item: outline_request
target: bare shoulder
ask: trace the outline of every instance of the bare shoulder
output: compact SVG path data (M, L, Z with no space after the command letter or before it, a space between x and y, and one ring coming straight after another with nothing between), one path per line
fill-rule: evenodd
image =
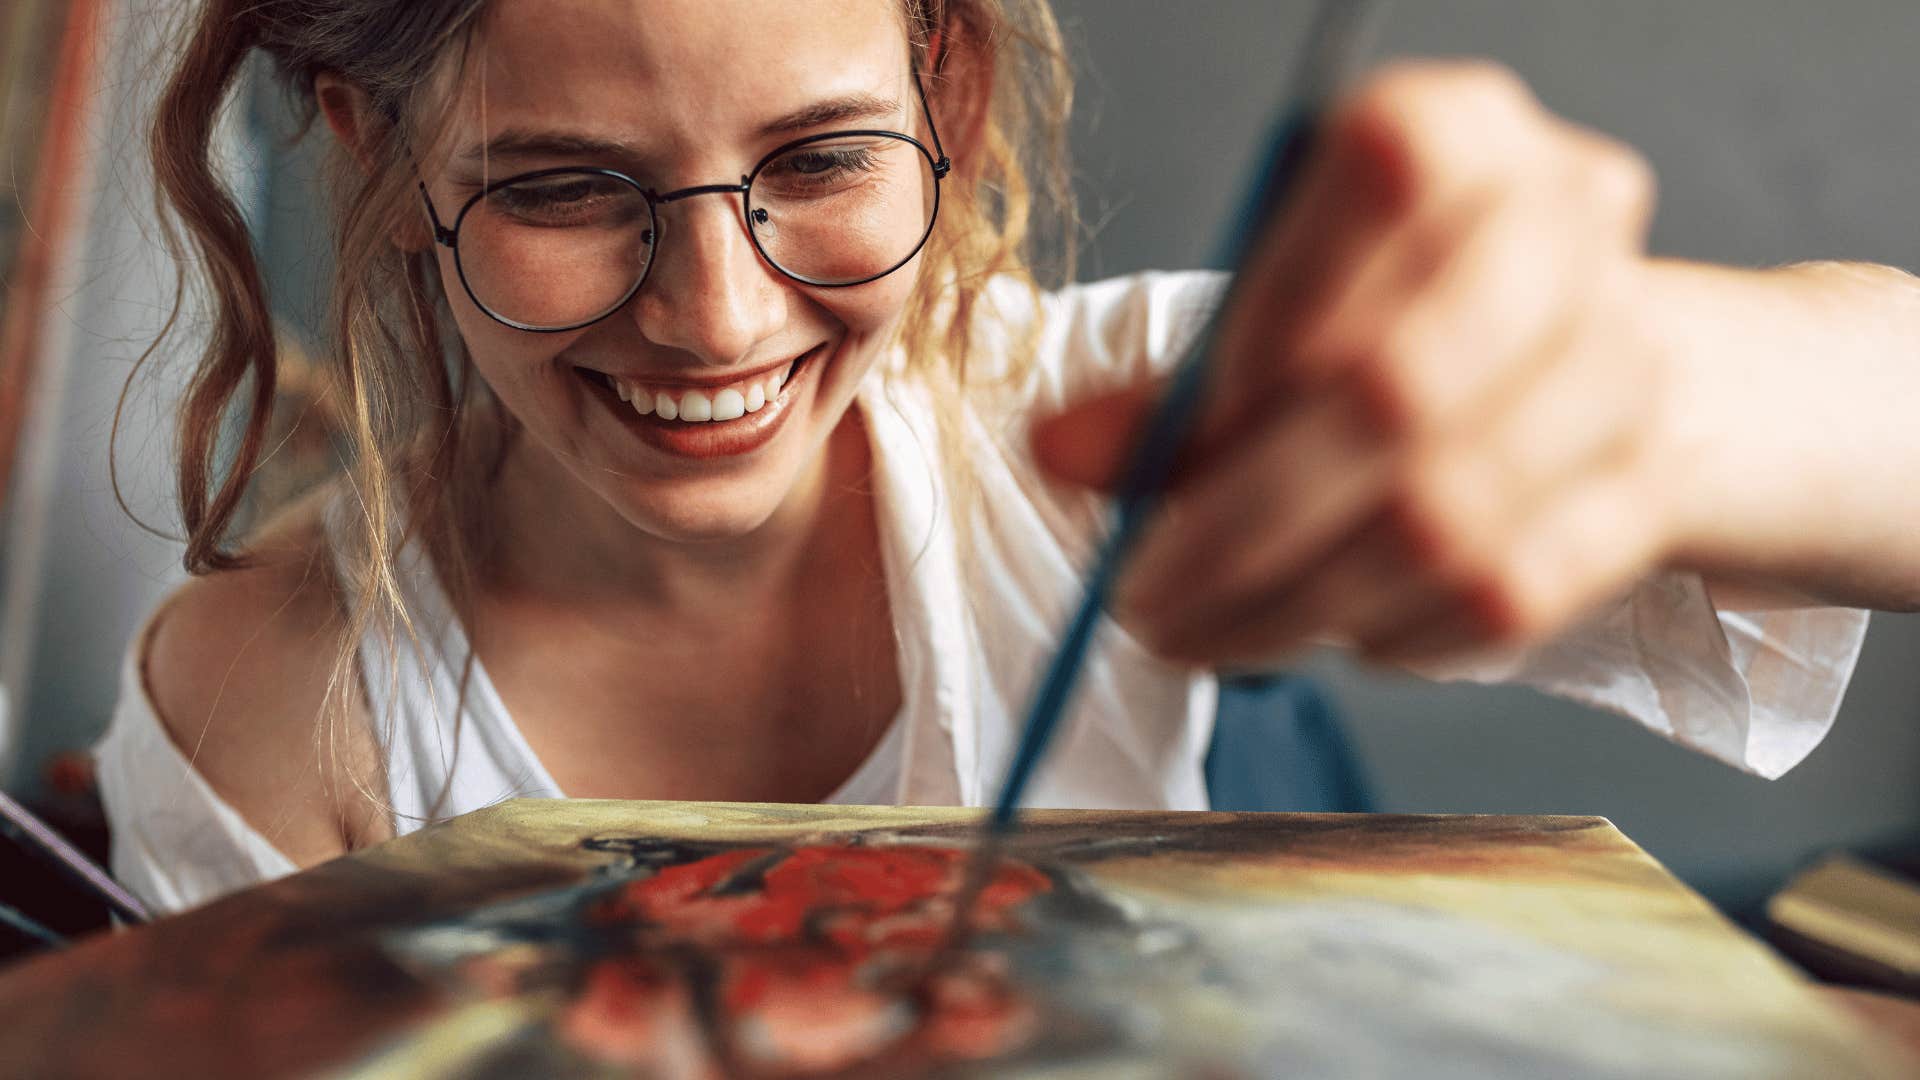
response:
M217 793L290 858L305 867L378 837L373 804L358 789L377 780L371 769L377 762L357 678L344 681L349 713L330 722L328 698L346 622L326 544L320 502L309 499L270 522L248 543L251 565L198 577L174 592L156 618L141 657L143 675L154 709L176 745Z

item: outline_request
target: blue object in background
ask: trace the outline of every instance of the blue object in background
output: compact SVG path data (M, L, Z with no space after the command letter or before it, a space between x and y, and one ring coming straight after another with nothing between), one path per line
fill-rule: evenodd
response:
M1371 812L1375 806L1359 764L1342 732L1330 699L1311 681L1298 675L1278 675L1222 677L1214 734L1204 768L1212 808L1232 811Z

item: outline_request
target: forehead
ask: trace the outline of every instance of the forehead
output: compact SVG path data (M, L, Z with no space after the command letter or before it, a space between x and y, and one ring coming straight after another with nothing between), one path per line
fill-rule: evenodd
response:
M455 99L454 145L511 128L557 128L600 135L670 153L743 136L768 120L840 94L865 93L907 100L908 50L900 0L495 0L477 34Z

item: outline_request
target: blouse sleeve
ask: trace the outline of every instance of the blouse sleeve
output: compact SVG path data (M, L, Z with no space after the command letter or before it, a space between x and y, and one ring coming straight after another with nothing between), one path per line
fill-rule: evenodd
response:
M1757 776L1776 779L1803 760L1830 730L1859 654L1869 620L1867 611L1837 608L1798 609L1752 613L1718 610L1698 574L1671 571L1645 580L1631 592L1559 638L1528 651L1424 672L1427 677L1482 682L1515 682L1634 719L1655 732Z
M1421 673L1436 679L1521 683L1635 720L1664 736L1760 776L1775 779L1803 759L1829 731L1857 659L1868 621L1867 612L1848 609L1807 609L1760 613L1718 611L1698 574L1673 572L1651 576L1614 604L1556 639L1528 651ZM1045 411L1084 394L1170 369L1224 293L1225 275L1203 272L1141 275L1071 287L1045 296L1035 381L1029 384L1029 408Z

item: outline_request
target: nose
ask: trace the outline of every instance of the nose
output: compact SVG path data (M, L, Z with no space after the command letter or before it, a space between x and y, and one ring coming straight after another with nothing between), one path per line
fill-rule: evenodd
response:
M706 365L729 366L749 355L755 345L773 335L786 321L786 293L776 272L762 261L745 228L739 193L717 193L678 201L660 206L654 260L632 309L642 335L657 345L682 351Z

